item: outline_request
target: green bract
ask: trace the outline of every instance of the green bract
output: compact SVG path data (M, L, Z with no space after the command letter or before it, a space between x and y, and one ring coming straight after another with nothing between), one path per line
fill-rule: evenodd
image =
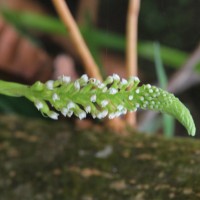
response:
M174 95L167 92L150 84L139 86L138 85L140 81L137 77L132 77L127 80L125 79L121 79L116 73L112 76L108 76L106 80L102 82L93 78L88 79L87 75L83 75L81 78L75 81L71 81L71 78L66 76L59 77L57 81L50 80L45 83L37 82L30 87L25 85L0 81L0 93L3 94L13 96L24 96L33 102L39 111L44 115L57 120L60 112L65 116L71 117L73 115L77 116L80 119L86 118L87 114L89 114L94 118L101 119L107 117L111 119L130 112L137 111L138 108L159 111L173 116L181 122L186 128L190 135L194 136L196 129L193 120L189 111Z

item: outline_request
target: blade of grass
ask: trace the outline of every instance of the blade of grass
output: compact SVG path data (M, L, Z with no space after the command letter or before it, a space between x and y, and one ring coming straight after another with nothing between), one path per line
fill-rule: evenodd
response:
M155 63L157 75L159 83L159 85L162 89L166 89L167 87L168 82L166 73L165 72L161 57L160 52L160 44L158 43L154 43L154 47ZM167 138L169 138L173 137L174 133L174 118L168 115L164 114L163 115L163 123L164 133Z
M163 89L165 89L167 86L168 81L167 80L167 76L165 72L163 64L161 59L160 50L160 44L156 42L155 44L154 42L154 54L156 70L159 83L159 86Z
M45 33L57 34L66 35L67 33L66 29L63 23L57 18L50 16L33 13L27 12L22 12L6 9L1 9L0 11L4 18L11 23L28 29L35 29Z

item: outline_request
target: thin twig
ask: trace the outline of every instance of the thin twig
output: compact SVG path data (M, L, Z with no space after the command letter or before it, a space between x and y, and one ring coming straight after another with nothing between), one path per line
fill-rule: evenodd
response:
M84 64L86 71L87 74L91 77L98 78L96 79L102 80L98 67L95 62L83 39L78 28L76 23L71 14L67 5L64 0L52 0L57 11L59 13L60 17L68 30L70 36L82 60ZM107 125L111 128L115 129L116 132L123 132L125 127L124 122L119 118L115 118L117 119L109 120Z
M140 7L140 0L130 0L129 3L128 11L127 16L127 36L126 55L126 65L127 77L133 76L137 76L137 44L138 24L138 18ZM136 127L136 113L128 113L126 116L126 120L128 124L128 125Z
M73 42L80 56L85 68L87 74L91 77L98 78L96 79L102 80L101 73L100 75L99 69L92 56L83 38L82 37L75 21L71 14L69 9L67 5L64 0L52 0L53 3L59 15L66 27L68 31L69 35Z
M194 69L199 62L200 60L200 43L190 56L184 65L170 78L168 88L167 86L168 91L172 92L173 93L179 93L183 91L200 82L200 75L197 73L196 73L195 69Z

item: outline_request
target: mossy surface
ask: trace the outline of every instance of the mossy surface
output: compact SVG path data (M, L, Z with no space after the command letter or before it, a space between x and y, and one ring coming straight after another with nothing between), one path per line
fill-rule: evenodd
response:
M186 138L169 140L159 137L151 137L141 134L133 134L126 138L118 136L106 130L98 133L93 130L79 131L66 123L54 122L51 121L47 122L21 118L13 116L0 116L0 200L22 200L48 200L52 199L79 200L97 200L101 199L114 200L123 199L132 200L141 200L152 199L156 200L175 199L179 200L190 199L200 199L200 141Z

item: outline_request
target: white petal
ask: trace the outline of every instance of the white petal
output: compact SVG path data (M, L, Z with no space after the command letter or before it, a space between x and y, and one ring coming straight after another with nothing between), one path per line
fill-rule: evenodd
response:
M54 81L52 80L50 80L46 82L46 86L49 90L53 90Z
M129 100L133 100L133 95L129 95L128 99L129 97Z
M75 103L71 102L69 102L67 106L68 110L69 109L75 108Z
M35 103L36 108L39 110L41 110L44 106L42 102L38 101Z
M91 106L87 105L89 106L86 106L85 111L88 113L92 112L91 111Z
M138 89L137 88L136 93L139 94L140 90Z
M52 119L57 120L59 115L58 113L52 111L48 116Z
M107 106L109 102L107 101L109 100L105 100L101 101L101 106L103 107Z
M119 75L115 74L113 74L113 79L117 81L121 80L120 79Z
M110 88L109 91L110 94L115 94L119 91L118 90L114 88Z
M96 94L92 95L90 99L92 103L93 102L96 102L96 95L94 95Z
M56 100L60 100L60 98L55 92L52 97L52 98L55 103Z
M86 118L86 113L84 112L82 112L78 114L79 119L81 120L85 118Z
M85 74L84 73L81 77L81 78L86 84L88 81L88 76Z

